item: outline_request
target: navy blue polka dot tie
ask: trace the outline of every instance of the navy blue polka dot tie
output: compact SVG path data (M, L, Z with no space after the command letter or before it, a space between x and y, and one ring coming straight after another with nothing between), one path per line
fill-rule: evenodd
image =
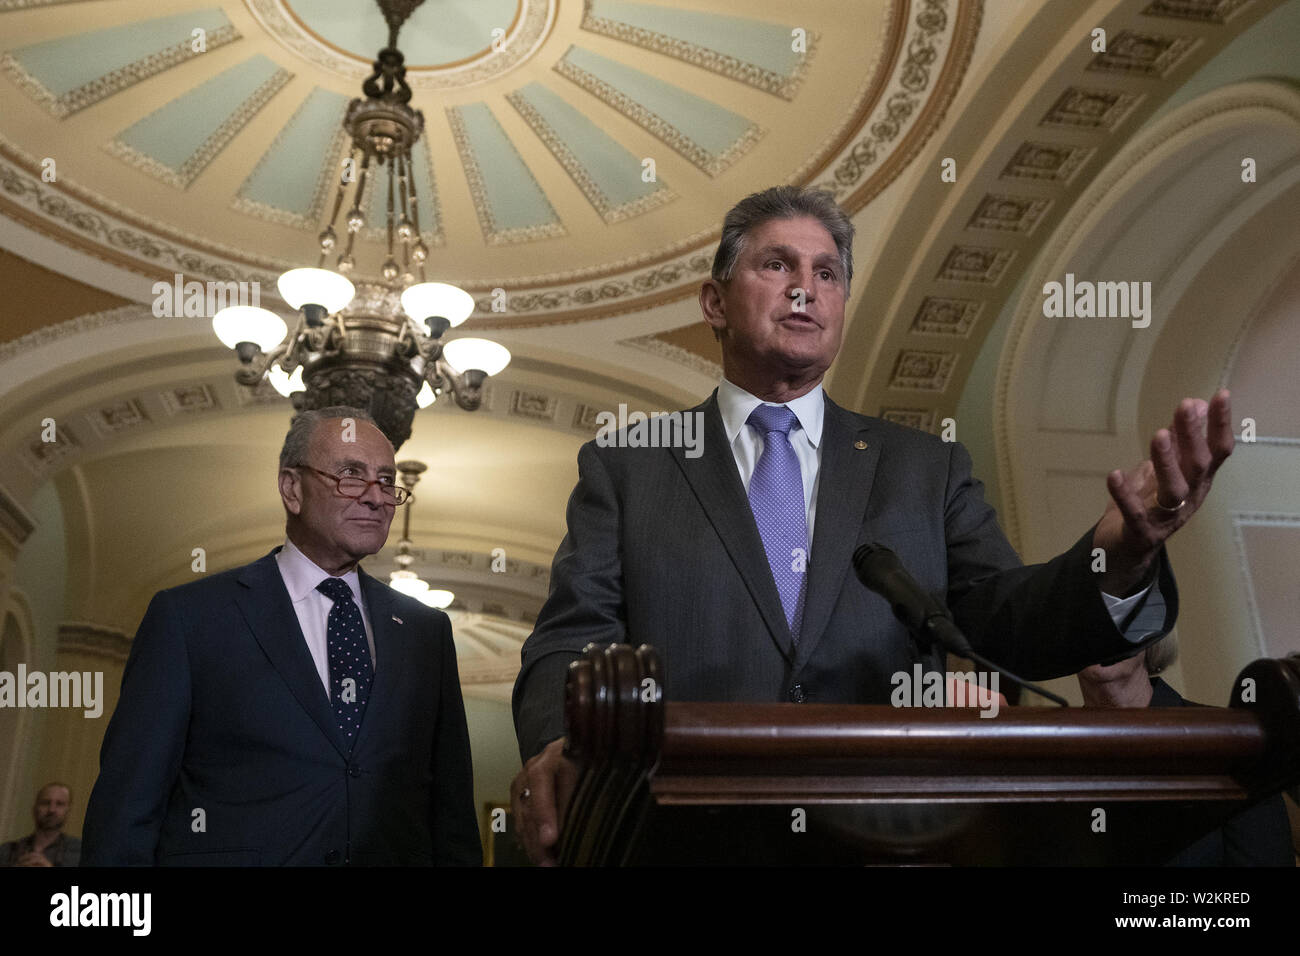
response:
M316 588L334 601L327 620L327 647L332 707L339 727L350 744L359 730L372 681L373 673L363 620L350 588L343 580L331 577L321 582Z
M787 435L797 422L796 414L787 406L759 405L752 412L746 423L763 434L764 448L757 461L749 486L748 497L783 606L794 644L798 644L806 594L807 535L807 517L801 467Z

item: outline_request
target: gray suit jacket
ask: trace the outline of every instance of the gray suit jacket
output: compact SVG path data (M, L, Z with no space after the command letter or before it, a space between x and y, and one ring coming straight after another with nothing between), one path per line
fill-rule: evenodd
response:
M942 597L976 650L1028 680L1064 676L1093 663L1127 658L1136 648L1114 625L1091 569L1091 528L1065 553L1044 564L1024 567L1001 531L964 448L923 432L847 411L826 398L817 509L801 638L794 648L764 549L719 414L715 393L694 410L705 414L703 453L690 459L681 448L582 447L578 457L580 478L567 507L568 532L554 558L550 595L524 648L514 695L516 728L524 760L563 733L564 672L588 642L649 643L662 655L666 700L888 703L892 676L920 661L929 669L944 669L937 651L923 656L883 599L861 585L850 565L856 547L873 540L892 548L923 587ZM1165 603L1162 626L1145 637L1149 641L1168 632L1176 620L1177 594L1168 559L1161 551L1158 584Z

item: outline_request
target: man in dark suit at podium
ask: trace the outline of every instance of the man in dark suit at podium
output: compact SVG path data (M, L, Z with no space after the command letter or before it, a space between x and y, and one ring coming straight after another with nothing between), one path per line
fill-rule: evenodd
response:
M279 489L286 512L286 543L250 565L161 592L154 597L134 639L117 706L102 746L100 774L89 801L83 836L84 865L480 865L481 847L473 805L470 749L448 616L392 589L359 569L359 559L381 550L405 490L396 486L393 448L366 413L336 407L297 415L280 457Z
M892 548L925 589L943 595L957 622L978 652L1028 679L1064 676L1097 661L1118 660L1174 626L1177 592L1162 542L1196 511L1233 443L1227 393L1181 403L1172 428L1153 437L1150 460L1128 473L1113 471L1106 480L1112 499L1100 520L1065 553L1041 565L1024 567L1002 534L962 445L839 407L820 386L840 346L852 271L852 224L828 195L779 186L748 197L727 213L712 272L700 289L700 309L722 345L724 379L706 402L689 412L702 423L703 448L630 447L625 435L584 445L579 454L579 481L568 503L567 532L553 563L550 596L525 647L513 699L523 767L511 790L518 834L534 860L550 862L574 769L562 755L565 670L588 642L649 643L663 658L665 697L676 700L888 703L893 673L944 669L939 652L920 653L885 601L860 584L849 566L856 547L874 540ZM1093 572L1095 548L1105 551L1105 571Z

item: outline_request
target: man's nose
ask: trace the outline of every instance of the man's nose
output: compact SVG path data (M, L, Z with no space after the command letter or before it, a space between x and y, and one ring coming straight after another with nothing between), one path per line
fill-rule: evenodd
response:
M381 490L380 484L377 482L368 485L364 494L359 500L372 508L378 508L388 503Z

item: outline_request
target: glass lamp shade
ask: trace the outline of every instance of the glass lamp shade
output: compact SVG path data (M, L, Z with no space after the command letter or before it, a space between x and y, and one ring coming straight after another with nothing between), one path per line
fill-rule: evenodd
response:
M419 322L435 316L445 317L453 328L460 325L473 313L475 305L471 295L456 286L438 282L423 282L411 286L404 290L401 296L401 304L407 315Z
M399 570L390 573L390 587L412 597L420 598L424 593L429 591L428 583L419 578L415 572Z
M214 331L223 344L233 349L241 342L253 342L264 352L268 352L283 340L287 332L287 325L278 315L265 309L252 306L230 306L217 311L212 320Z
M299 268L284 272L276 283L281 296L295 311L310 303L325 308L327 314L334 314L346 307L355 295L355 288L352 282L339 273L324 269L310 268Z
M442 610L448 607L454 599L454 593L450 591L441 589L430 589L419 596L419 600L431 607Z
M425 381L417 395L416 400L418 408L423 409L435 403L436 396L432 388L429 383Z
M269 368L266 374L267 378L278 393L285 397L289 397L294 392L305 391L305 386L303 382L303 365L297 366L292 375L286 374L278 362Z
M458 372L463 373L472 369L479 369L489 376L496 375L508 365L511 357L509 351L503 346L490 340L474 338L463 338L450 341L443 348L443 357Z

